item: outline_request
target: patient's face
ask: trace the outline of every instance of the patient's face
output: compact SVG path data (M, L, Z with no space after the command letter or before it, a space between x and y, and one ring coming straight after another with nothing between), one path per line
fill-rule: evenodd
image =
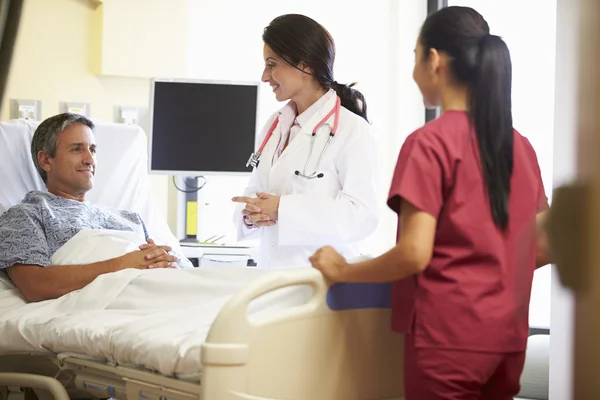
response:
M56 154L54 158L48 158L45 168L48 176L48 187L49 191L55 194L66 194L76 198L83 197L88 190L92 189L96 165L96 146L94 134L88 126L81 124L73 124L59 134Z

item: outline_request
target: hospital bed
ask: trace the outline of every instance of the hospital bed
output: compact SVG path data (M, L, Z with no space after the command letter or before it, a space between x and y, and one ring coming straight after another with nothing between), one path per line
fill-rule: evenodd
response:
M111 332L111 345L104 349L101 334L117 323L110 310L95 309L90 315L70 313L68 298L60 306L61 317L38 325L21 322L9 333L10 324L0 325L0 399L22 398L24 388L32 388L39 399L102 398L157 400L178 399L228 400L291 399L305 400L366 399L401 399L403 394L402 373L403 337L390 331L390 289L388 285L328 285L317 271L310 269L285 270L269 272L246 267L237 271L239 276L249 274L248 280L238 279L211 309L215 313L204 331L193 326L195 321L210 318L201 312L207 302L195 304L173 297L176 307L160 315L167 322L153 328L144 328L142 323L150 323L150 314L138 317L136 324L125 324ZM180 248L163 218L157 211L147 173L147 146L145 133L137 127L95 121L97 125L98 167L95 186L87 199L111 207L129 209L140 213L156 241ZM29 144L37 123L21 121L0 122L0 213L21 200L28 190L45 188L29 157ZM53 351L54 344L43 331L55 332L55 341L66 342L70 332L88 332L94 325L99 328L85 344L73 351ZM192 295L205 296L214 288L210 283L226 270L197 269L189 273L209 282ZM22 302L11 283L0 275L0 311L4 302L11 313L10 302ZM256 316L250 310L263 299L263 305L272 304L302 287L302 297L297 290L294 297L298 302L268 310ZM45 341L34 342L31 336L24 336L24 347L9 348L5 339L20 332L46 336ZM184 332L187 327L198 334L181 335L176 340L162 337L162 332L177 330ZM176 361L189 368L181 374L170 367L186 347L187 359ZM99 278L75 295L79 296L102 279L114 279L114 273ZM67 295L40 307L37 319L45 307L53 307ZM117 343L129 337L140 338L124 343ZM117 356L110 351L121 352L127 356ZM150 337L163 347L153 346ZM236 270L227 268L227 274L234 274ZM33 346L37 351L22 351ZM144 359L138 365L131 360Z

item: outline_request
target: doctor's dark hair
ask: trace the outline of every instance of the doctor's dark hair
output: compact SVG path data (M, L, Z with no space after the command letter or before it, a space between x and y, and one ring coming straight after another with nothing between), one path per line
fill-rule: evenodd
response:
M367 116L367 106L364 96L357 90L353 89L354 84L340 84L333 79L333 67L335 59L335 45L332 37L326 29L311 18L297 14L288 14L277 17L263 30L263 41L284 61L295 68L300 69L299 64L304 63L309 67L315 80L325 89L333 88L341 100L341 105L368 121Z
M56 152L58 145L58 135L73 124L79 123L87 126L93 130L94 126L93 122L87 118L78 114L68 113L63 113L48 118L41 123L37 128L34 133L31 145L31 154L33 162L44 183L47 183L47 175L39 163L38 158L38 152L45 151L51 159L56 156Z
M478 143L484 182L487 189L493 220L496 226L504 230L508 227L510 186L513 168L513 126L511 98L512 70L510 53L506 44L500 37L490 34L488 24L480 14L471 8L454 6L442 9L428 16L422 27L419 40L426 58L432 48L449 56L451 73L457 83L467 85L469 96L469 106L468 115Z

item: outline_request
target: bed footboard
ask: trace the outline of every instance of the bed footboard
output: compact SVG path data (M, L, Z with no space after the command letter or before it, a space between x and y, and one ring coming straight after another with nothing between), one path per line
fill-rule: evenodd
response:
M403 337L390 330L390 308L373 306L332 310L328 303L334 295L320 273L311 269L271 274L251 284L231 299L222 310L214 322L201 352L203 377L201 389L203 400L277 399L314 400L335 400L368 399L372 400L401 399L403 394ZM247 312L249 304L260 296L279 289L299 285L309 285L314 292L307 302L257 322L250 319Z

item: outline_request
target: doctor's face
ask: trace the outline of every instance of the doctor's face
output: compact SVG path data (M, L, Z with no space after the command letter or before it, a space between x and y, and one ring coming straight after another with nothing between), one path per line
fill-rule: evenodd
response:
M270 85L278 101L286 101L296 96L307 84L307 80L310 76L298 69L290 65L272 51L272 49L265 43L263 53L265 63L265 67L262 76L262 81Z
M415 50L415 60L413 74L413 78L422 94L425 107L434 108L438 106L440 102L439 89L439 78L437 73L439 65L439 55L435 49L432 49L426 58L424 49L419 40L418 39Z

